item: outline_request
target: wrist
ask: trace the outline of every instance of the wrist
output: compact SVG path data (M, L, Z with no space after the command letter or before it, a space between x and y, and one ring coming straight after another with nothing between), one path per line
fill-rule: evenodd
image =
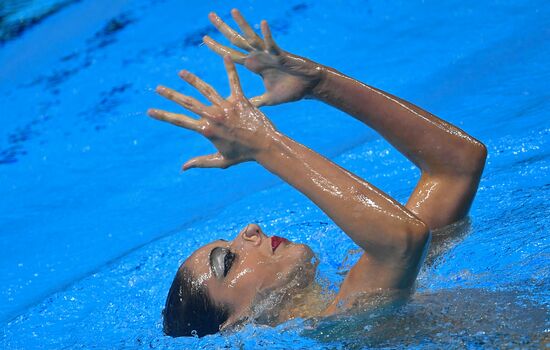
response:
M263 143L263 147L255 153L254 160L257 162L265 166L271 160L279 154L286 148L284 146L288 139L288 137L278 131L275 130L268 134Z
M321 100L326 94L328 90L327 87L330 73L329 68L321 65L316 65L315 69L318 73L318 80L316 84L312 88L310 93L306 98Z
M319 85L323 84L326 76L327 67L320 64L307 58L295 55L288 52L284 52L283 57L284 66L292 68L293 73L288 73L295 76L301 78L301 82L304 86L303 95L299 98L311 99L316 98L315 95Z

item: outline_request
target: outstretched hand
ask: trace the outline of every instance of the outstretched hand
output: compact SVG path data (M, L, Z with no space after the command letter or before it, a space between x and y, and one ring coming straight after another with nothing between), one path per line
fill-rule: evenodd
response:
M262 76L266 90L265 94L249 99L255 106L274 105L299 100L309 95L321 79L322 74L320 66L311 61L301 57L293 55L280 49L274 41L267 21L263 20L261 24L263 39L259 37L245 20L238 10L234 9L231 12L233 18L243 33L244 37L225 23L213 12L209 14L209 19L213 24L233 45L246 51L245 53L220 44L206 35L203 39L204 43L215 52L222 56L229 55L237 63L242 64L250 70Z
M162 96L177 103L202 118L195 119L188 116L150 108L147 113L152 117L200 133L211 141L217 149L217 153L193 158L185 163L181 169L185 170L192 168L225 168L245 161L254 160L258 153L265 149L271 135L276 131L270 120L247 100L242 91L234 63L229 56L225 56L224 61L228 76L231 90L230 96L224 100L215 89L191 73L182 70L179 74L181 78L201 92L213 105L207 106L195 99L163 86L158 86L156 90Z

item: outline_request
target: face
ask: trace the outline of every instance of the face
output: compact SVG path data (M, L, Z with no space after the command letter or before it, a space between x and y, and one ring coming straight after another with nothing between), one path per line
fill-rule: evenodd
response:
M234 311L227 323L231 323L246 316L257 297L275 291L291 288L303 288L310 284L314 276L316 267L312 250L306 245L293 243L283 238L274 236L270 237L264 234L259 226L255 224L249 224L231 241L218 240L204 246L194 252L183 265L192 271L197 285L204 285L213 300L231 306Z

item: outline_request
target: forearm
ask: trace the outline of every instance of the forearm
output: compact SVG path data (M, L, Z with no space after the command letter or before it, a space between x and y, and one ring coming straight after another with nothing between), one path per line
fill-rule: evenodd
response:
M304 194L329 216L333 221L361 247L372 254L384 255L395 248L404 248L400 245L416 234L425 232L425 225L409 211L384 193L367 182L356 176L315 152L285 136L276 132L272 137L269 149L257 155L256 160L268 170L278 176Z
M410 103L381 90L374 88L344 75L330 68L320 66L323 77L314 90L311 97L325 102L344 111L375 129L379 133L401 152L424 171L431 173L451 173L470 172L479 169L480 162L484 162L485 150L482 144L460 129L440 119L426 111Z

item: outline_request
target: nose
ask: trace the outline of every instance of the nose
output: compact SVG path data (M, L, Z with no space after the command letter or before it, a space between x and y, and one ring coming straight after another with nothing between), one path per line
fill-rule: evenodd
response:
M260 227L256 224L249 224L242 230L240 235L242 239L248 242L250 242L256 245L259 245L264 237L264 235Z

